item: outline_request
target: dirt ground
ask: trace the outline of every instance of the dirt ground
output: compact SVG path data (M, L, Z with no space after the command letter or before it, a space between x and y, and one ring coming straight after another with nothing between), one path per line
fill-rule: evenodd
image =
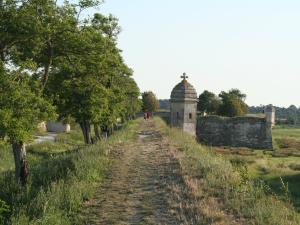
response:
M113 160L110 172L100 188L94 199L85 204L83 215L85 223L87 225L103 224L108 225L137 225L141 224L146 225L172 225L183 224L187 225L198 224L224 224L216 221L208 220L203 219L200 207L202 197L191 193L191 188L187 183L185 176L181 170L180 161L174 155L174 151L170 150L170 146L168 142L155 127L154 122L148 121L142 123L138 133L138 140L134 143L118 146L113 152ZM225 224L236 224L228 221ZM193 182L189 184L193 187Z

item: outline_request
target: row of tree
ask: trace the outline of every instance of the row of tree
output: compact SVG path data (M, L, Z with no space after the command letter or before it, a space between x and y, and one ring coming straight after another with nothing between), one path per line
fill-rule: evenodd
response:
M232 89L227 92L223 91L217 96L213 93L206 90L201 94L199 95L198 104L198 111L203 114L213 115L217 115L230 117L241 116L245 115L248 111L248 107L246 103L245 104L246 95L241 92L240 90L236 89Z
M300 123L300 108L298 108L294 105L290 105L290 106L286 108L284 107L275 107L276 123L277 124L297 125L299 125ZM262 106L255 106L249 107L249 113L261 113L264 111L265 107L266 106L260 105Z
M11 143L15 160L17 180L25 184L28 177L28 170L25 143L29 141L38 123L45 120L55 118L57 114L60 119L73 119L80 124L86 145L100 139L101 132L108 134L112 132L114 125L119 118L123 120L131 119L142 105L139 99L140 92L136 83L131 77L133 72L123 61L120 50L117 46L117 39L120 29L117 19L110 15L106 16L98 13L88 19L81 19L81 14L85 9L98 6L103 1L95 0L79 0L72 4L65 0L63 4L58 4L56 0L0 0L0 137ZM95 132L91 134L92 125Z
M227 92L222 91L218 96L211 92L206 90L200 94L198 99L197 110L203 115L217 115L230 117L241 116L245 115L248 111L248 107L246 103L245 104L246 95L241 92L240 90L236 89L232 89ZM170 110L170 104L169 99L163 99L158 101L161 109Z

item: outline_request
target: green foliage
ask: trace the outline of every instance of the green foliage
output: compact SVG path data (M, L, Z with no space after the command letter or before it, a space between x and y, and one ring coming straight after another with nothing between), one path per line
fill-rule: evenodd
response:
M154 112L158 110L159 108L159 102L156 97L154 93L150 91L148 92L144 92L142 95L142 104L143 104L142 108L144 112Z
M97 13L93 16L95 17L92 19L93 28L94 27L98 30L102 30L104 34L110 38L110 39L115 40L117 39L117 37L121 30L120 26L118 24L118 19L113 16L110 14L109 16L105 16L99 13Z
M107 16L97 13L90 19L81 20L80 15L83 10L100 5L104 1L98 0L80 0L70 3L66 1L60 4L53 0L42 0L20 1L9 0L0 3L0 47L1 63L7 67L11 64L21 73L30 70L31 78L28 84L40 100L44 97L53 100L60 118L64 119L72 117L78 122L84 125L82 129L86 132L90 130L89 126L93 124L100 125L106 129L112 128L119 117L125 120L132 118L140 106L138 98L139 90L131 76L133 71L124 63L116 42L120 29L117 18L111 15ZM3 114L5 120L9 120L9 113ZM1 129L0 136L4 135ZM24 132L24 140L27 133Z
M244 101L246 97L246 95L242 93L237 89L233 89L228 92L222 92L218 95L221 99L222 103L219 108L219 115L231 117L242 116L246 114L248 110L248 107Z
M9 206L3 201L0 199L0 224L2 224L4 220L5 216L10 210Z
M52 116L54 111L53 107L46 101L42 98L36 95L31 89L28 83L30 78L27 74L16 71L12 72L7 72L2 69L2 72L0 69L0 93L1 91L0 100L0 128L2 135L7 136L11 143L24 142L28 141L31 137L32 132L36 129L36 126L38 122L46 119Z
M108 154L114 145L135 140L138 121L128 123L122 130L117 132L106 141L89 146L78 146L75 141L80 132L75 131L69 135L63 135L59 142L53 144L49 143L34 144L28 150L28 157L36 163L31 163L32 180L26 188L21 188L16 184L12 174L8 170L4 176L0 177L0 198L4 200L11 210L4 215L4 224L42 225L59 225L83 224L80 218L80 212L84 202L92 198L94 193L96 192L110 165L110 162ZM0 166L3 160L0 157Z
M219 95L219 97L218 97L213 93L206 90L199 96L199 99L197 107L199 112L200 111L203 115L204 113L211 114L215 114L223 116L231 117L242 116L246 114L248 110L248 107L245 102L246 96L245 94L241 93L241 91L237 89L231 89L230 91L226 92L222 91Z
M119 32L119 28L116 19L111 16L106 17L100 14L95 14L94 18L82 26L77 28L78 31L72 35L70 47L75 50L70 52L67 58L61 60L56 70L49 79L49 83L46 89L46 95L53 100L58 109L59 116L64 118L71 117L81 125L86 143L90 143L90 125L100 126L105 131L113 128L119 118L126 120L133 117L135 113L139 110L139 103L138 98L139 94L139 90L135 82L131 77L132 71L123 61L116 43L116 37Z
M217 114L218 111L221 104L221 102L219 98L213 93L206 90L201 94L199 96L198 103L197 107L199 112L201 112L203 115L204 113L211 114Z

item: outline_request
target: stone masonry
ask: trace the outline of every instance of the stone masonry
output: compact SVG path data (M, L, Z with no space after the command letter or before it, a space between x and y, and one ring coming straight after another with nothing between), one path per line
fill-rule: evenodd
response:
M200 142L208 145L217 146L245 147L260 149L273 149L272 138L272 132L271 127L269 123L267 123L266 118L252 117L241 117L229 118L214 116L210 116L206 117L199 117L197 125L197 137Z
M171 95L170 104L170 123L171 127L175 127L179 128L188 133L196 137L197 110L197 95L196 91L192 85L188 83L186 74L182 75L183 80L180 83L176 85L172 91Z

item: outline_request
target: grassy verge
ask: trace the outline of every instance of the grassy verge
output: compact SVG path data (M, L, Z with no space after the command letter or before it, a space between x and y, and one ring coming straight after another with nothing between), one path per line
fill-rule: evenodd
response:
M300 129L296 127L276 127L273 131L273 139L276 147L274 152L270 151L256 150L237 148L230 149L220 148L213 148L214 151L222 154L235 165L247 167L247 171L251 179L262 180L269 186L271 192L274 192L279 198L284 199L288 196L290 202L295 208L300 216L300 157Z
M247 168L242 165L234 165L227 159L223 156L215 153L212 149L200 145L190 136L176 129L169 129L160 119L156 119L156 124L160 129L170 140L175 147L183 152L184 156L181 160L184 172L191 174L199 180L201 180L201 187L203 195L205 195L217 198L219 203L223 206L224 210L232 214L237 218L243 218L247 224L264 224L285 225L300 224L300 219L292 206L289 202L288 198L284 201L271 193L269 188L262 182L251 179L248 173Z
M78 215L81 209L83 202L91 198L104 176L110 164L109 155L109 151L112 150L114 145L124 142L131 141L136 137L135 133L138 120L129 124L106 141L90 146L86 146L82 145L79 131L68 134L60 134L57 139L57 143L42 143L33 145L28 148L28 156L30 164L31 182L26 188L21 188L14 182L13 169L10 161L5 168L1 166L2 170L0 176L0 214L0 224L27 225L59 225L82 224ZM10 154L7 158L13 158ZM3 163L1 158L0 163Z

